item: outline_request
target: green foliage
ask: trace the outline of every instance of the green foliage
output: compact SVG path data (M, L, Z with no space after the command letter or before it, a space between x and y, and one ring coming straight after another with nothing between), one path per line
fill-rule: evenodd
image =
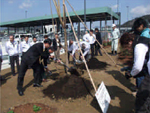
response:
M108 42L108 45L111 45L111 42Z
M34 105L33 107L33 111L37 112L41 110L42 108L38 106Z
M9 113L14 113L14 111L10 110L12 111L6 112Z
M105 46L107 46L107 42L102 44Z

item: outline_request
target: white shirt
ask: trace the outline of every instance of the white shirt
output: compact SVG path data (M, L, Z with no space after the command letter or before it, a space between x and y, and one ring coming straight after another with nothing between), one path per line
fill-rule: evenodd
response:
M29 49L31 45L30 44L28 40L28 42L24 41L22 43L21 41L20 47L21 53L24 52L25 52Z
M134 63L130 74L133 76L135 76L140 73L143 68L143 67L145 60L146 53L148 52L148 46L145 44L140 43L136 45L134 49ZM150 65L148 68L148 69L150 73L150 68L149 70Z
M30 44L30 46L32 46L37 43L38 43L38 41L34 42L33 40Z
M73 44L69 46L69 41L68 43L68 51L73 51L73 50L76 46L75 42L73 42Z
M112 32L112 39L118 39L120 35L119 29L115 28Z
M84 35L83 38L84 41L89 42L89 40L90 34L88 33Z
M16 41L12 42L8 41L5 46L6 52L7 52L9 56L14 56L19 55L19 46L17 42Z
M83 43L85 44L85 47L83 55L85 56L86 54L90 54L90 44L85 41L82 41L81 43L80 41L80 46L81 48ZM75 51L79 48L77 45L73 50L72 55L74 55Z
M57 46L61 46L59 44L59 39L56 39L57 45Z
M2 49L0 45L0 56L2 59Z
M94 44L96 40L95 39L96 37L94 33L91 37L91 34L89 38L89 43L92 44Z

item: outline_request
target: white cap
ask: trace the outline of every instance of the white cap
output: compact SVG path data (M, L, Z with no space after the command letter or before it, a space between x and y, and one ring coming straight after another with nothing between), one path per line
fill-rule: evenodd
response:
M78 40L81 42L82 42L82 39Z
M117 25L113 24L112 23L112 27L115 27Z

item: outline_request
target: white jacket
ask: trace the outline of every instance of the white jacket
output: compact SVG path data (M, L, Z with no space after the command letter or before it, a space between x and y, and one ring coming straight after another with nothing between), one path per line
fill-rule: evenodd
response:
M6 52L7 52L9 56L14 56L19 55L19 46L17 42L15 40L12 44L10 41L8 41L5 46Z
M24 42L21 42L20 47L21 54L23 52L26 52L30 47L31 46L29 40L26 44L26 41L22 41Z
M120 35L119 29L115 28L112 32L112 39L118 39Z
M86 54L90 54L90 44L85 41L84 41L80 42L80 47L82 47L83 42L85 44L85 47L83 55L85 56ZM80 48L77 46L73 49L72 55L74 55L76 50Z

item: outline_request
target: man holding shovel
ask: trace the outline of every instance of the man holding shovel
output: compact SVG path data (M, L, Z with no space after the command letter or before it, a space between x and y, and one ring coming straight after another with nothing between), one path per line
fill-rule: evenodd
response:
M90 44L84 41L81 41L80 44L81 49L83 53L83 55L83 56L81 55L80 53L79 60L83 60L83 57L84 56L86 61L90 59L91 55L90 54ZM75 47L73 50L72 55L74 55L76 51L78 48L79 47Z

